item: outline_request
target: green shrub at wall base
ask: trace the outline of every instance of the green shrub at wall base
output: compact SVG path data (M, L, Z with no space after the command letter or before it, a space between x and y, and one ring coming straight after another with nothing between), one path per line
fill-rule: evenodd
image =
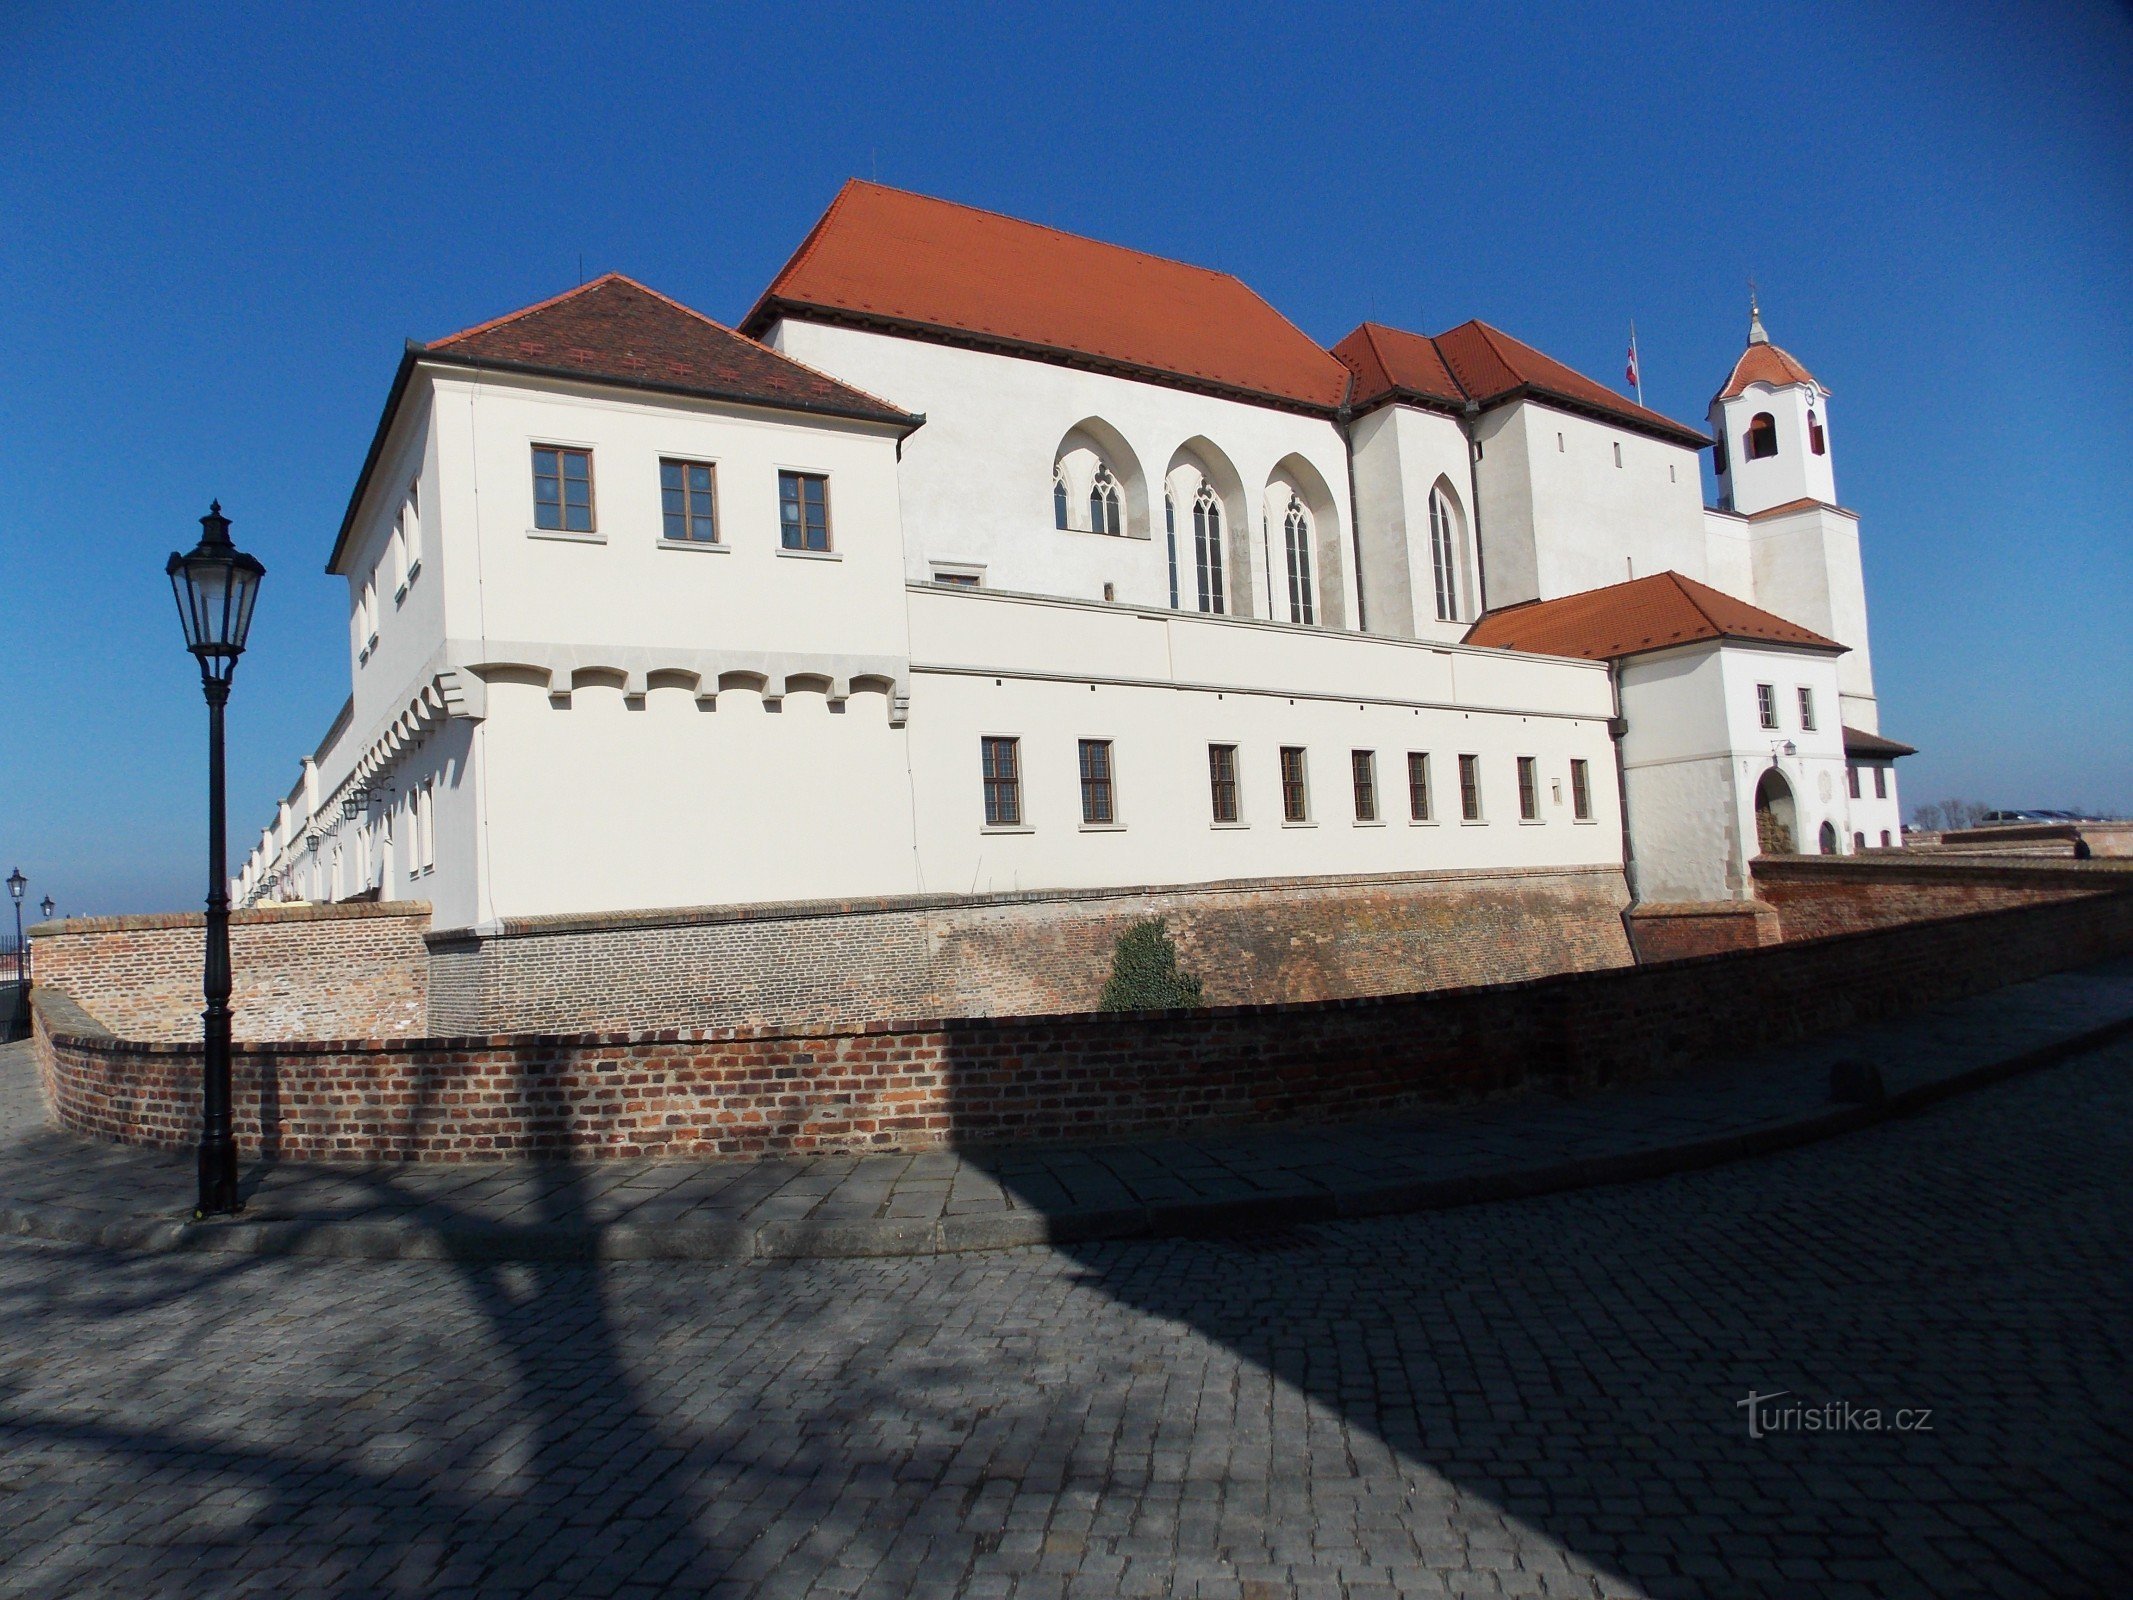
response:
M1137 922L1121 934L1115 945L1112 969L1100 999L1099 1008L1111 1012L1199 1007L1203 1002L1201 980L1180 970L1177 950L1160 918Z

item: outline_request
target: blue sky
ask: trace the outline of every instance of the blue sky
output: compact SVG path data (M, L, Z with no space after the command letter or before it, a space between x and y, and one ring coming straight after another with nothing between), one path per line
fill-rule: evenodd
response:
M737 319L848 175L860 174L1235 272L1327 343L1367 316L1432 332L1476 315L1618 384L1627 322L1637 319L1650 404L1696 423L1743 341L1746 279L1758 281L1771 333L1829 385L1840 497L1861 512L1884 730L1924 749L1903 769L1906 799L2133 806L2133 21L2111 5L1144 7L325 6L54 5L15 0L0 61L0 420L8 444L0 503L0 854L73 913L197 905L201 891L203 709L160 567L216 495L270 571L232 709L232 838L240 854L347 692L343 590L321 568L405 337L434 338L617 268L724 320Z

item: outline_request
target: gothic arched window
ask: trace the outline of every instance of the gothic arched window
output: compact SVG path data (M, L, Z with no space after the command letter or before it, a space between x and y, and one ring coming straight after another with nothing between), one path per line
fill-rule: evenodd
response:
M1288 503L1284 524L1290 612L1292 623L1311 624L1316 621L1311 566L1311 523L1309 514L1299 497L1292 494Z
M1810 407L1807 416L1809 440L1812 453L1818 456L1826 454L1826 436L1816 411Z
M1225 611L1222 546L1222 506L1209 485L1203 480L1195 497L1193 508L1195 555L1199 608L1204 613L1221 614Z
M1069 493L1064 464L1054 466L1053 497L1056 529L1063 531L1069 529Z
M1089 497L1091 531L1114 535L1121 533L1121 499L1118 485L1108 466L1099 464L1093 479Z
M1429 526L1437 621L1457 621L1457 553L1456 522L1449 502L1441 487L1432 490L1429 500Z
M1175 503L1172 494L1166 489L1164 497L1164 505L1170 609L1179 609L1178 551L1176 533Z
M1758 413L1751 421L1745 435L1745 454L1750 460L1774 457L1778 452L1777 436L1774 418L1770 413Z

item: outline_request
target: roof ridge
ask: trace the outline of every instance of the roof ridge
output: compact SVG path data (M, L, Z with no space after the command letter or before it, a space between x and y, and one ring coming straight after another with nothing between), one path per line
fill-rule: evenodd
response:
M463 329L421 346L424 350L433 350L495 329L539 311L547 309L612 281L635 282L619 272L609 271L569 289L527 306Z

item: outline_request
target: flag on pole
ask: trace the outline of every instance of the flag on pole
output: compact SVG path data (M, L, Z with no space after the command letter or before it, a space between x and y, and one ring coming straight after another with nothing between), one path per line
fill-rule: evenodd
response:
M1626 378L1629 385L1635 392L1638 402L1642 405L1641 380L1635 329L1632 321L1627 355Z

